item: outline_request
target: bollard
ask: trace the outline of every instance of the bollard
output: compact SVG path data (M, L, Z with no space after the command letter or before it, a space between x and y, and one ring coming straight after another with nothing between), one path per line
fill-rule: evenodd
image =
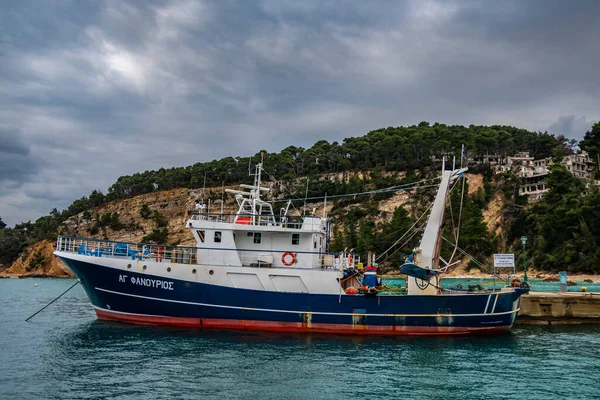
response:
M559 274L560 292L567 292L567 275L566 271L560 271Z

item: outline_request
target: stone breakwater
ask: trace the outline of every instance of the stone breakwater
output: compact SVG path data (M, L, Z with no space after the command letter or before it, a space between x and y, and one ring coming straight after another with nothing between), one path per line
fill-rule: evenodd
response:
M521 305L516 324L600 324L600 293L577 293L569 292L565 293L545 292L532 292L521 297Z

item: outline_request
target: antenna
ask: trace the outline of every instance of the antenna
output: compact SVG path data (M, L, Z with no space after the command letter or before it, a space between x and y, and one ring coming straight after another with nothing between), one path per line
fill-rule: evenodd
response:
M221 215L223 215L224 201L224 180L222 183L222 190L221 207Z
M202 192L202 202L204 203L205 190L206 184L206 170L204 173L204 180Z
M305 194L304 205L303 210L305 216L306 214L306 202L308 193L309 183L309 178L307 177L306 191Z

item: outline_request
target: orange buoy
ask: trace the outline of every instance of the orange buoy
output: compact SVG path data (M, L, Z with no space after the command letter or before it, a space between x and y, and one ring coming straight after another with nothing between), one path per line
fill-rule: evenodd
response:
M285 252L282 256L282 263L286 266L290 266L295 263L296 259L294 254L291 252Z

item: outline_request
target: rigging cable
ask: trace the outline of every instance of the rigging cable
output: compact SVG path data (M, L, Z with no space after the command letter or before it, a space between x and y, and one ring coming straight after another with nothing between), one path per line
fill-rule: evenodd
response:
M459 252L465 256L470 257L473 262L479 267L483 269L485 269L486 268L484 264L480 262L473 256L468 253L463 249L457 246L457 244L453 243L448 239L444 236L441 238L452 245L456 246L456 248Z
M433 203L429 205L429 206L406 232L401 238L400 238L391 246L376 258L375 262L376 261L383 257L389 251L394 247L408 234L409 234L418 223L427 213L431 208L433 205ZM398 249L388 257L386 257L386 259L390 257L398 251ZM409 239L410 240L413 236L414 238L414 233L413 234ZM399 249L403 247L405 245L401 245ZM419 229L423 228L421 226ZM418 231L418 230L414 232L419 232Z
M460 234L460 228L462 212L463 205L464 199L464 191L465 189L466 175L463 179L461 195L461 199L460 203L458 220L457 225L455 237L455 247L450 258L449 259L448 264L451 264L453 258L456 253L458 247L458 243Z
M380 189L375 189L370 191L336 195L328 195L327 197L328 199L345 197L352 197L360 195L366 195L383 193L392 192L403 190L409 190L422 188L437 187L437 185L431 185L417 186L419 184L439 179L439 177L433 178L425 179L408 184L398 185ZM324 196L307 197L304 199L300 198L297 196L293 196L300 200L318 200L323 199L326 197ZM290 199L284 199L280 200L269 201L273 203L288 201ZM267 173L269 176L271 175Z
M382 261L382 262L393 256L396 253L410 242L415 235L421 231L425 225L425 223L418 228L414 230L414 231L408 239L392 253ZM381 257L377 257L378 260ZM389 251L389 249L385 251Z
M452 226L452 230L454 237L454 238L457 243L456 236L456 229L454 221L453 210L451 198L451 196L448 196L448 200L451 217ZM455 182L453 186L450 188L449 192L451 192L454 188L456 186L457 182Z

